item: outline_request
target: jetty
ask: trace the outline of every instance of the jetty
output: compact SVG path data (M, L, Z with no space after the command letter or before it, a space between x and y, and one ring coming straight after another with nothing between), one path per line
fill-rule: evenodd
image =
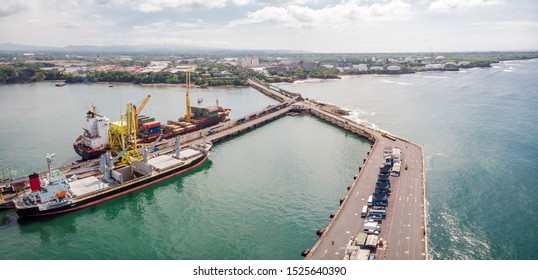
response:
M308 248L302 253L306 260L381 259L397 260L402 259L418 260L428 258L425 192L424 159L422 147L405 139L381 130L372 128L344 117L338 113L345 110L335 110L335 106L328 107L310 100L305 100L298 94L294 94L249 77L250 86L279 101L279 103L242 117L181 136L181 145L186 146L207 141L215 143L244 133L289 114L307 114L318 118L362 137L371 143L371 148L365 160L357 162L358 171L350 180L345 196L340 199L340 203L335 202L335 211L331 215L327 225L317 231L319 238L312 248ZM377 229L372 232L365 232L365 223L371 218L363 216L363 209L368 203L369 196L378 191L376 187L387 155L387 150L398 149L401 153L402 169L397 176L390 176L390 188L385 189L386 199L382 201L385 206L383 215L376 219ZM91 167L98 163L94 160L60 168L64 172ZM159 141L157 148L163 152L174 148L175 139ZM0 185L24 182L28 177L22 177ZM347 188L345 186L330 186L335 187ZM360 245L358 239L364 239Z

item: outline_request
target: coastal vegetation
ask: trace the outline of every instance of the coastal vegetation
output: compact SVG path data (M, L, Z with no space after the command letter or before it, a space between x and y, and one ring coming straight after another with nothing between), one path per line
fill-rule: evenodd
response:
M319 54L307 53L273 54L261 53L259 57L255 57L255 63L247 56L227 57L223 54L187 55L183 56L147 55L136 56L99 54L81 55L66 54L0 53L0 84L22 83L57 80L62 80L68 83L118 82L140 84L185 84L185 70L191 70L191 84L202 87L225 86L248 86L247 77L252 76L269 83L282 82L290 82L307 79L338 79L343 75L382 74L406 74L424 71L457 71L462 68L487 67L504 60L514 60L538 58L538 52L477 52L475 53L434 53L348 54Z

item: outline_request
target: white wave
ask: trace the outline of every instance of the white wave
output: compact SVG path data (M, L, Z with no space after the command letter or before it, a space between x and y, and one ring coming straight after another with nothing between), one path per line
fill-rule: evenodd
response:
M487 238L482 229L475 225L471 227L461 223L462 215L447 207L445 211L440 214L440 222L449 234L449 238L451 242L450 250L454 259L488 259L491 255L491 248Z
M377 128L378 126L374 123L370 122L367 118L369 116L373 116L377 113L373 112L368 112L359 108L353 107L345 107L347 108L343 108L349 112L350 112L350 115L344 117L346 118L371 128Z
M408 85L413 85L412 83L404 82L398 82L390 80L383 79L379 79L377 80L383 83L391 84Z
M446 79L449 77L439 76L435 76L427 75L423 75L425 76L420 76L424 78L437 79Z
M504 69L503 72L514 72L514 70L510 69Z

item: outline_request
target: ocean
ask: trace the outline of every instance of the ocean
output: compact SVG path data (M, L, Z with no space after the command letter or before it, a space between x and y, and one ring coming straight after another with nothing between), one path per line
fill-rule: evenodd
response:
M429 234L428 239L429 253L433 259L538 259L538 240L535 234L538 230L538 194L532 191L538 184L538 179L532 172L533 161L538 157L538 109L538 59L517 61L505 61L488 68L475 68L457 72L426 72L410 75L345 77L341 80L321 81L279 85L288 90L301 93L305 97L339 105L352 111L352 118L371 126L380 128L424 146L426 165L426 190Z
M301 251L311 247L317 239L314 231L325 226L366 154L370 144L360 138L312 117L298 116L282 118L245 134L215 145L209 161L198 169L138 192L80 211L33 223L20 223L13 211L0 211L0 259L301 259ZM538 241L537 194L532 192L538 181L532 172L532 160L538 158L538 109L538 60L501 62L490 68L477 68L456 72L427 72L405 75L356 76L338 80L310 81L277 85L306 97L338 105L352 111L350 118L406 138L425 147L426 187L429 253L433 259L537 259ZM107 116L116 119L128 101L139 102L148 94L153 95L143 112L162 121L184 115L184 94L178 87L147 87L123 85L110 88L105 85L68 85L59 89L49 83L0 86L0 168L13 167L13 176L46 169L45 154L55 152L57 165L77 158L71 146L84 124L84 115L93 102ZM232 119L242 116L276 102L249 88L194 89L192 100L202 97L209 103L218 98L221 106L232 108Z

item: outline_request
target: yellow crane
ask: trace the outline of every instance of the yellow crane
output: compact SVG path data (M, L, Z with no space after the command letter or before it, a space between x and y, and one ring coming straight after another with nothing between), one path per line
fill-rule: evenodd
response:
M121 151L126 150L121 159L120 164L124 164L132 161L132 159L138 159L142 157L140 149L139 149L142 145L137 143L137 137L138 127L137 118L151 97L149 94L142 102L138 108L132 103L127 104L125 113L120 115L120 120L111 124L110 135L110 147L113 154L119 154Z
M186 73L186 122L191 122L191 118L190 99L190 70L187 70Z
M134 117L135 121L137 120L138 116L144 108L148 102L151 96L152 95L147 95L138 108L137 107L133 105L134 113ZM138 125L135 125L135 131L138 132Z

